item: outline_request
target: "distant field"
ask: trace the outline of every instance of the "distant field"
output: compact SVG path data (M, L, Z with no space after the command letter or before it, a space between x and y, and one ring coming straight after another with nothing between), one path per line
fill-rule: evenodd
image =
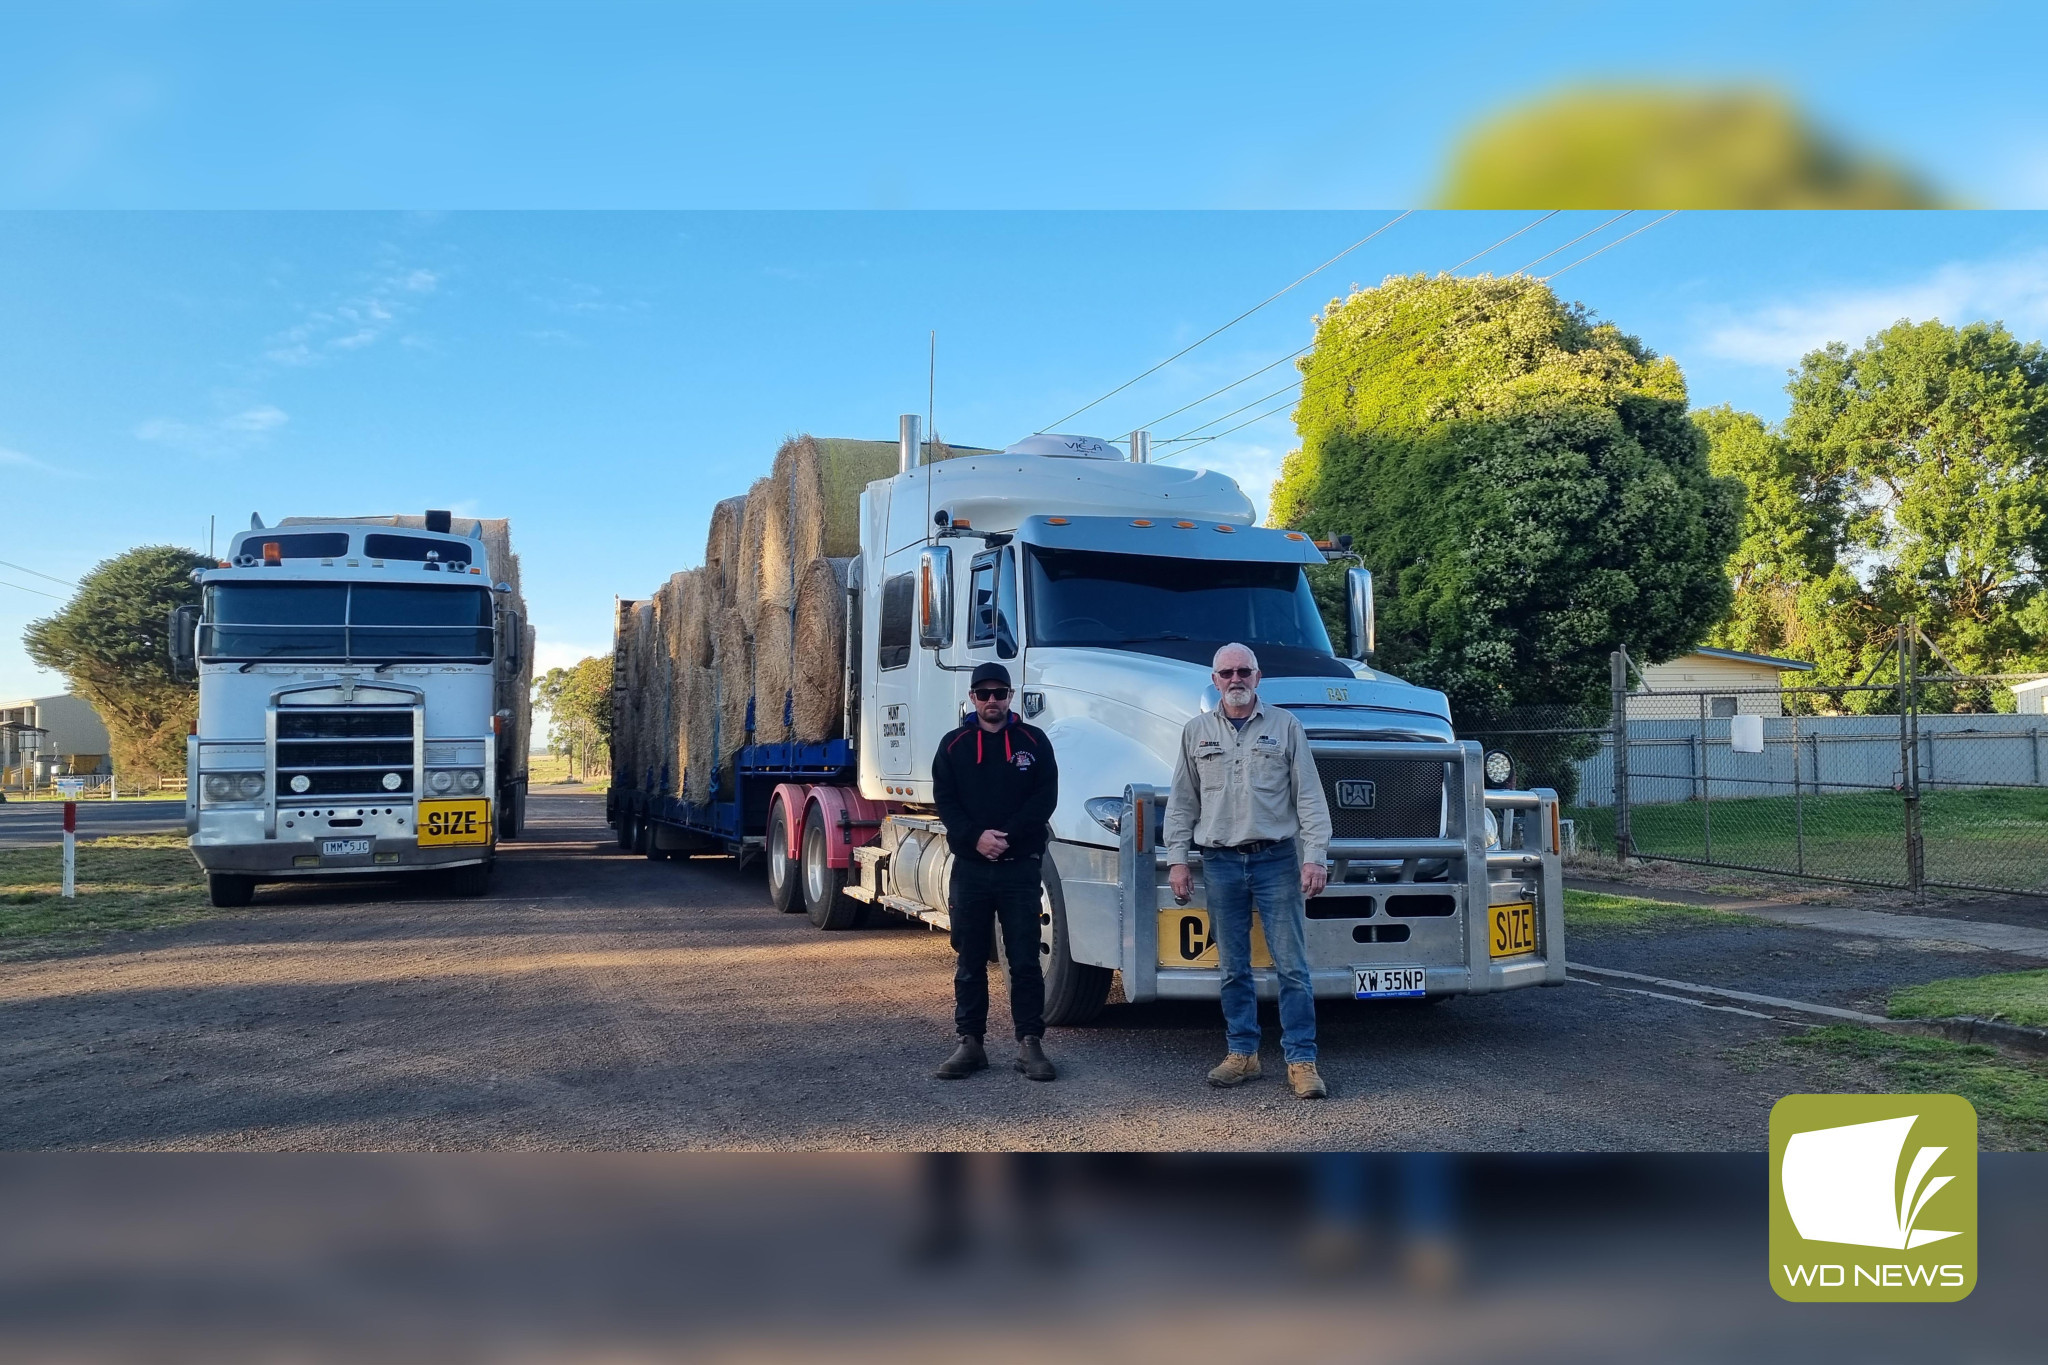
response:
M1906 881L1903 800L1893 792L1845 795L1725 799L1632 807L1631 823L1636 849L1646 857L1666 856L1897 883ZM1926 791L1921 802L1927 880L2036 890L2048 886L2048 789ZM1572 812L1583 844L1602 849L1613 848L1613 809L1583 808Z

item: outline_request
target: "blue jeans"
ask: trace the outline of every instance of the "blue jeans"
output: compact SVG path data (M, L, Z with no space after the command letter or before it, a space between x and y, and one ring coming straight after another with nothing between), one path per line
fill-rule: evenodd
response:
M1221 998L1229 1052L1256 1056L1262 1041L1250 950L1250 928L1254 902L1279 981L1279 1012L1285 1061L1292 1063L1317 1061L1314 1002L1305 948L1305 908L1296 843L1290 838L1256 854L1204 848L1201 853L1209 910L1221 965Z

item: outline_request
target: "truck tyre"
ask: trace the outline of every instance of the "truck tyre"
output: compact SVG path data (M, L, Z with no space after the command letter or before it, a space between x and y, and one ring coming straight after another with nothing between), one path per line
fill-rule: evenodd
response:
M209 873L208 878L209 900L214 907L231 908L246 907L252 903L255 886L254 878L248 876L222 873Z
M784 802L777 800L771 806L764 851L770 897L779 912L794 913L805 909L799 894L798 864L787 855L788 813Z
M525 800L525 788L523 784L501 790L498 806L499 821L498 836L501 840L518 840L523 824Z
M1050 1026L1081 1026L1093 1021L1105 1005L1114 975L1113 969L1075 962L1069 950L1064 900L1057 872L1048 853L1041 863L1040 964L1045 986L1045 1022ZM996 936L1000 953L1006 957L999 932Z
M616 832L617 847L623 850L630 850L634 844L634 822L631 813L621 811L617 817Z
M488 892L493 866L492 862L487 861L450 869L444 874L446 891L452 896L465 898L481 896Z
M636 817L634 824L634 834L633 851L646 855L652 845L652 825L645 817Z
M829 839L822 808L813 803L805 818L800 853L799 873L805 909L812 923L821 930L834 931L860 927L868 905L843 894L850 869L828 866Z

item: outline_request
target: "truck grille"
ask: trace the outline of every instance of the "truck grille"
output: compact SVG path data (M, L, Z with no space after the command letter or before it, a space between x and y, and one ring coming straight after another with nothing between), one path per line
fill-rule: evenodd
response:
M1368 759L1318 753L1314 757L1333 825L1333 837L1340 839L1394 839L1435 838L1441 833L1446 766L1440 763Z
M282 802L317 797L357 795L384 798L411 795L415 755L413 714L410 708L357 707L342 709L300 708L280 709L277 718L277 799Z

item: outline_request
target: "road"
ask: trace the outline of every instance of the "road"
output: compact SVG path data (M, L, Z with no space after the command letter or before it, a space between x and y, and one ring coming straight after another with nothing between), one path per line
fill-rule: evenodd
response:
M78 829L82 837L116 834L133 834L184 830L185 800L179 797L170 799L156 798L78 801ZM60 842L62 834L62 803L12 799L0 803L0 848Z
M492 895L466 902L406 884L302 884L264 888L251 911L118 938L85 954L0 966L0 1147L207 1149L1134 1149L1759 1150L1772 1102L1816 1079L1755 1062L1753 1044L1790 1035L1804 1025L1613 986L1579 984L1415 1007L1332 1003L1321 1010L1321 1060L1333 1097L1317 1104L1292 1100L1277 1081L1277 1040L1269 1030L1268 1079L1233 1092L1212 1091L1201 1079L1223 1050L1212 1004L1112 1005L1093 1027L1053 1030L1046 1047L1063 1071L1056 1084L1031 1084L1004 1067L952 1084L928 1076L949 1048L951 958L943 937L908 922L835 935L771 910L757 874L720 859L655 863L615 849L597 796L536 794L526 841L507 847ZM1808 928L1765 926L1578 935L1574 961L1868 1010L1900 981L2017 967L1982 949L1847 940Z

